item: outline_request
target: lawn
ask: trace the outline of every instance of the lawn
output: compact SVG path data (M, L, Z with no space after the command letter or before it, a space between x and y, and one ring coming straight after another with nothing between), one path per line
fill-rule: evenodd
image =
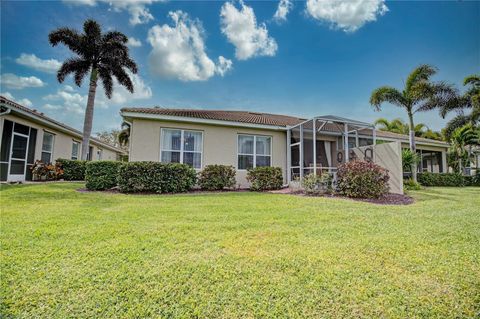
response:
M26 318L118 317L127 318L158 317L169 318L320 318L376 317L393 318L478 318L480 311L480 188L433 188L412 193L417 202L409 206L383 206L340 199L313 198L267 193L224 193L220 194L148 196L76 192L82 184L68 183L1 187L1 318Z

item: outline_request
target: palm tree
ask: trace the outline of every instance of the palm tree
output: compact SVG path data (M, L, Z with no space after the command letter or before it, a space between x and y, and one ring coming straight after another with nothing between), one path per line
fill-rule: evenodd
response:
M386 131L395 133L409 135L409 125L399 118L390 121L384 118L380 118L375 121L375 125L378 125L381 131ZM422 123L417 123L414 128L414 132L416 137L421 137L433 139L442 140L441 134L430 129L426 124Z
M430 78L437 72L436 68L429 65L420 65L410 73L406 81L404 89L401 91L389 86L385 86L378 88L372 92L370 99L370 103L377 111L381 110L382 103L386 102L403 108L406 110L408 117L410 150L414 153L416 152L415 138L415 126L413 118L415 113L431 110L435 108L442 107L456 92L451 86L443 82L431 82ZM414 164L412 175L414 181L417 181L416 177L416 164Z
M119 144L122 146L126 146L129 144L130 132L130 124L126 123L128 122L123 122L122 125L122 129L118 135L117 137L118 139Z
M465 126L455 129L451 136L450 141L451 145L449 153L449 157L451 162L451 166L458 172L461 173L464 165L469 161L470 155L469 149L475 145L480 145L480 140L479 142L480 135L479 130L475 128L470 124L465 125Z
M441 116L445 117L450 111L458 111L458 115L448 122L445 129L445 134L449 139L454 131L454 130L467 124L477 125L480 121L480 75L470 75L464 79L464 86L469 86L466 91L462 96L458 96L453 99L441 109ZM471 109L470 114L465 114L464 109Z
M106 33L102 33L101 27L95 20L88 20L84 22L83 29L84 33L80 33L76 30L64 27L52 31L49 35L49 41L52 46L62 43L70 49L75 55L64 62L57 73L57 79L61 84L69 74L74 74L74 80L76 85L80 87L85 76L90 73L89 91L84 121L81 160L86 160L89 147L89 141L92 129L94 105L97 85L97 80L100 78L107 97L111 99L113 88L113 77L115 77L119 84L123 86L132 93L134 92L134 87L127 70L134 74L137 73L137 64L130 58L128 48L126 45L128 39L124 34L117 31L110 31Z

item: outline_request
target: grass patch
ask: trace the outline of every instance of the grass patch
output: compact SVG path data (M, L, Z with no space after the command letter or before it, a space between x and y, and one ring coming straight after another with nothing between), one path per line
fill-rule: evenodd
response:
M443 318L476 317L480 311L480 190L476 188L436 188L410 192L417 202L407 206L383 206L340 199L314 198L262 193L234 193L158 196L152 196L75 192L82 184L53 183L37 185L1 186L1 292L0 317L25 318L107 317L226 318L264 317L277 318L439 317Z

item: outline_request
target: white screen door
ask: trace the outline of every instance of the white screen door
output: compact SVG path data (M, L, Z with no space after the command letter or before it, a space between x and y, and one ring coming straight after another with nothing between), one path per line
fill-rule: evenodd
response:
M25 181L25 176L27 157L27 152L29 136L25 135L14 132L12 135L12 139L10 156L8 180L11 181Z

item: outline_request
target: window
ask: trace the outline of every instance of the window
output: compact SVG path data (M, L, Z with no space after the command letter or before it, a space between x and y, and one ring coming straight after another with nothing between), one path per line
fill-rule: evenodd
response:
M104 151L100 149L98 150L97 151L97 160L102 160L103 152Z
M73 141L72 146L72 150L71 159L74 160L78 160L78 156L80 145L80 143L75 141Z
M51 163L52 159L53 148L54 142L54 135L50 133L46 132L44 132L43 137L42 148L41 157L41 161L44 163Z
M271 166L271 137L266 136L244 135L238 135L238 169L242 169L242 170L250 168L266 166Z
M201 169L203 138L203 133L198 131L183 130L177 129L161 129L161 162L170 163L182 163L187 164L197 169Z

